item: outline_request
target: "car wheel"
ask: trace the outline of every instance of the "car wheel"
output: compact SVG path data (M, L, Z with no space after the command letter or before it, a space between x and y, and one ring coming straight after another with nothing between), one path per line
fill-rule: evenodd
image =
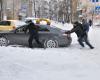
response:
M44 41L44 47L47 48L57 48L58 46L58 41L54 39L48 39Z
M6 38L2 37L0 37L0 46L7 46L8 44L8 40Z

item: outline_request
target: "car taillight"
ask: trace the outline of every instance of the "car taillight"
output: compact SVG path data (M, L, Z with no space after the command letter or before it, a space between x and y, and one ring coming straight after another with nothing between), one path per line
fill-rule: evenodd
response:
M16 29L15 25L14 27L13 25L13 29Z

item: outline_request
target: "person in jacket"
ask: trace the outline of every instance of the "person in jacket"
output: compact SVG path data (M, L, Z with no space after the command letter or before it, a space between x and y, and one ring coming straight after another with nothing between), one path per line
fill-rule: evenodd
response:
M89 30L89 26L90 27L88 22L87 24L87 20L83 19L82 21L82 25L84 28L84 32L85 30L88 34Z
M39 26L37 26L30 20L26 22L27 24L26 28L25 29L25 33L26 33L28 29L29 31L29 36L30 34L28 42L29 43L29 47L32 48L33 48L33 46L32 42L34 38L35 40L40 47L43 47L41 42L39 40L38 27Z
M81 46L84 47L84 46L83 39L84 41L90 48L90 49L94 49L94 48L90 43L88 39L88 37L86 31L84 31L84 28L82 24L77 21L75 23L74 21L73 28L69 31L65 32L66 34L70 34L74 32L75 32L78 38L78 41Z
M89 23L88 21L90 28L93 24L93 23L91 19L89 19Z

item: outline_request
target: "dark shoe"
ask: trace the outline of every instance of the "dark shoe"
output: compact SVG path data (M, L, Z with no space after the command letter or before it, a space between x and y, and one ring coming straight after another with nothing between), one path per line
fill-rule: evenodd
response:
M29 48L33 48L33 46L29 46Z
M90 49L94 49L94 47L90 47Z

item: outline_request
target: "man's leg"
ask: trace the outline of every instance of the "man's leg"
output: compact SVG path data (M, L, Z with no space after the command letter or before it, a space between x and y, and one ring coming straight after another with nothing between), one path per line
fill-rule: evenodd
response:
M84 39L86 44L92 49L94 48L90 43L88 39L88 36L86 35L85 34Z
M81 46L84 47L83 41L83 37L79 37L78 41Z
M33 35L30 35L29 38L28 43L29 41L29 47L32 48L33 48L32 42L33 40Z
M42 43L39 41L39 37L37 36L35 36L35 40L39 46L40 47L44 47Z

